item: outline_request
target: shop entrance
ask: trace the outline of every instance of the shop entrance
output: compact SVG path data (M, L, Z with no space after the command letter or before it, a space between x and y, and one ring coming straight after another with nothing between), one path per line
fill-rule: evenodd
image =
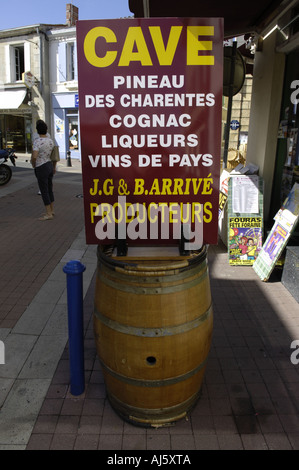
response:
M271 203L271 213L272 219L277 212L293 187L294 183L299 183L299 140L298 136L299 120L299 53L296 49L287 56L286 64L285 79L282 101L280 123L278 133L278 138L276 160Z

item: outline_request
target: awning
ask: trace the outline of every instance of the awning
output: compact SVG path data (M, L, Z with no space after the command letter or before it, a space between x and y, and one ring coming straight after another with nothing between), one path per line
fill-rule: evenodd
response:
M294 0L250 0L250 2L231 0L215 0L211 1L201 0L148 0L149 13L150 17L166 17L170 16L193 17L224 17L224 37L230 37L255 32L259 33L264 30L279 13L289 6L294 6L297 2ZM141 0L128 0L129 9L137 17L144 17L144 2Z
M10 90L8 91L1 91L0 94L0 110L11 109L18 109L23 102L27 92L27 90Z

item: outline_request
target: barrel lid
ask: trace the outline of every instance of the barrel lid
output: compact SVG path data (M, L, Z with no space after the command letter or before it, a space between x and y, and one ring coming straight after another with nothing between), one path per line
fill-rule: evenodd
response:
M164 256L154 257L147 256L146 247L144 249L144 256L136 257L125 256L121 257L113 256L113 246L103 245L99 245L97 251L98 261L107 265L113 269L121 268L129 271L152 272L162 272L174 270L182 270L187 269L196 264L198 264L205 260L207 255L207 246L205 245L199 250L193 251L187 256L165 257Z

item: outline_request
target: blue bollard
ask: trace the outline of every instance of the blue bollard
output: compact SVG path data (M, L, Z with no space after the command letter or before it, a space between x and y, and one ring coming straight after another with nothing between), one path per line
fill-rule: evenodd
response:
M70 365L70 391L72 395L77 396L83 393L85 388L84 365L84 346L83 323L83 288L82 275L86 268L80 261L70 261L64 266L63 270L67 275L67 290L68 312L69 347Z

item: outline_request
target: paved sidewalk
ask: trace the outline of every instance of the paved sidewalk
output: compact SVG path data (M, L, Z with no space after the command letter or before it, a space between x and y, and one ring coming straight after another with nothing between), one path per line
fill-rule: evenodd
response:
M214 335L201 398L189 416L172 426L157 429L139 428L121 420L111 407L106 397L105 385L96 355L93 335L92 316L95 277L92 282L84 302L85 340L85 366L86 388L82 396L76 398L69 395L69 368L67 347L62 355L28 443L27 449L41 449L140 450L180 451L201 450L299 450L299 365L293 365L290 360L291 351L290 346L293 339L299 339L299 305L274 275L268 283L262 283L250 267L229 267L225 248L221 245L209 248L210 274L215 316Z
M87 266L84 275L84 295L87 290L95 269L96 260L93 247L86 246L84 231L81 169L80 162L74 162L74 166L68 168L60 163L54 180L55 206L56 214L54 220L41 222L37 220L43 210L42 200L38 193L37 182L29 163L19 157L10 183L0 189L0 221L2 246L0 280L0 340L5 344L5 364L0 364L0 449L25 449L57 365L68 339L67 322L66 276L63 272L63 267L69 260L78 259Z
M17 161L17 166L13 171L12 180L6 186L0 187L0 218L2 253L1 252L0 293L1 308L0 315L0 328L12 328L40 289L59 261L68 249L73 241L84 226L81 169L77 161L75 167L67 168L61 163L54 178L55 211L56 215L54 220L46 221L37 220L44 211L42 200L38 192L37 182L30 164L22 161L20 156Z
M225 247L221 244L209 247L209 266L214 309L214 333L201 398L188 417L171 426L154 429L137 427L123 421L112 409L106 397L106 390L95 349L92 321L96 260L95 247L85 245L83 226L83 200L79 197L82 191L79 167L61 168L55 182L57 214L53 221L37 222L42 203L36 192L36 184L24 161L22 169L14 174L14 182L7 185L6 194L0 193L0 219L4 262L1 272L0 340L5 342L6 364L0 366L0 450L20 449L37 450L73 449L181 451L202 450L271 450L299 450L299 366L291 363L291 342L299 338L299 305L285 288L276 273L264 284L250 267L229 267ZM69 367L67 341L67 318L66 283L62 268L69 259L80 259L87 267L84 276L85 374L85 392L78 398L69 394Z

